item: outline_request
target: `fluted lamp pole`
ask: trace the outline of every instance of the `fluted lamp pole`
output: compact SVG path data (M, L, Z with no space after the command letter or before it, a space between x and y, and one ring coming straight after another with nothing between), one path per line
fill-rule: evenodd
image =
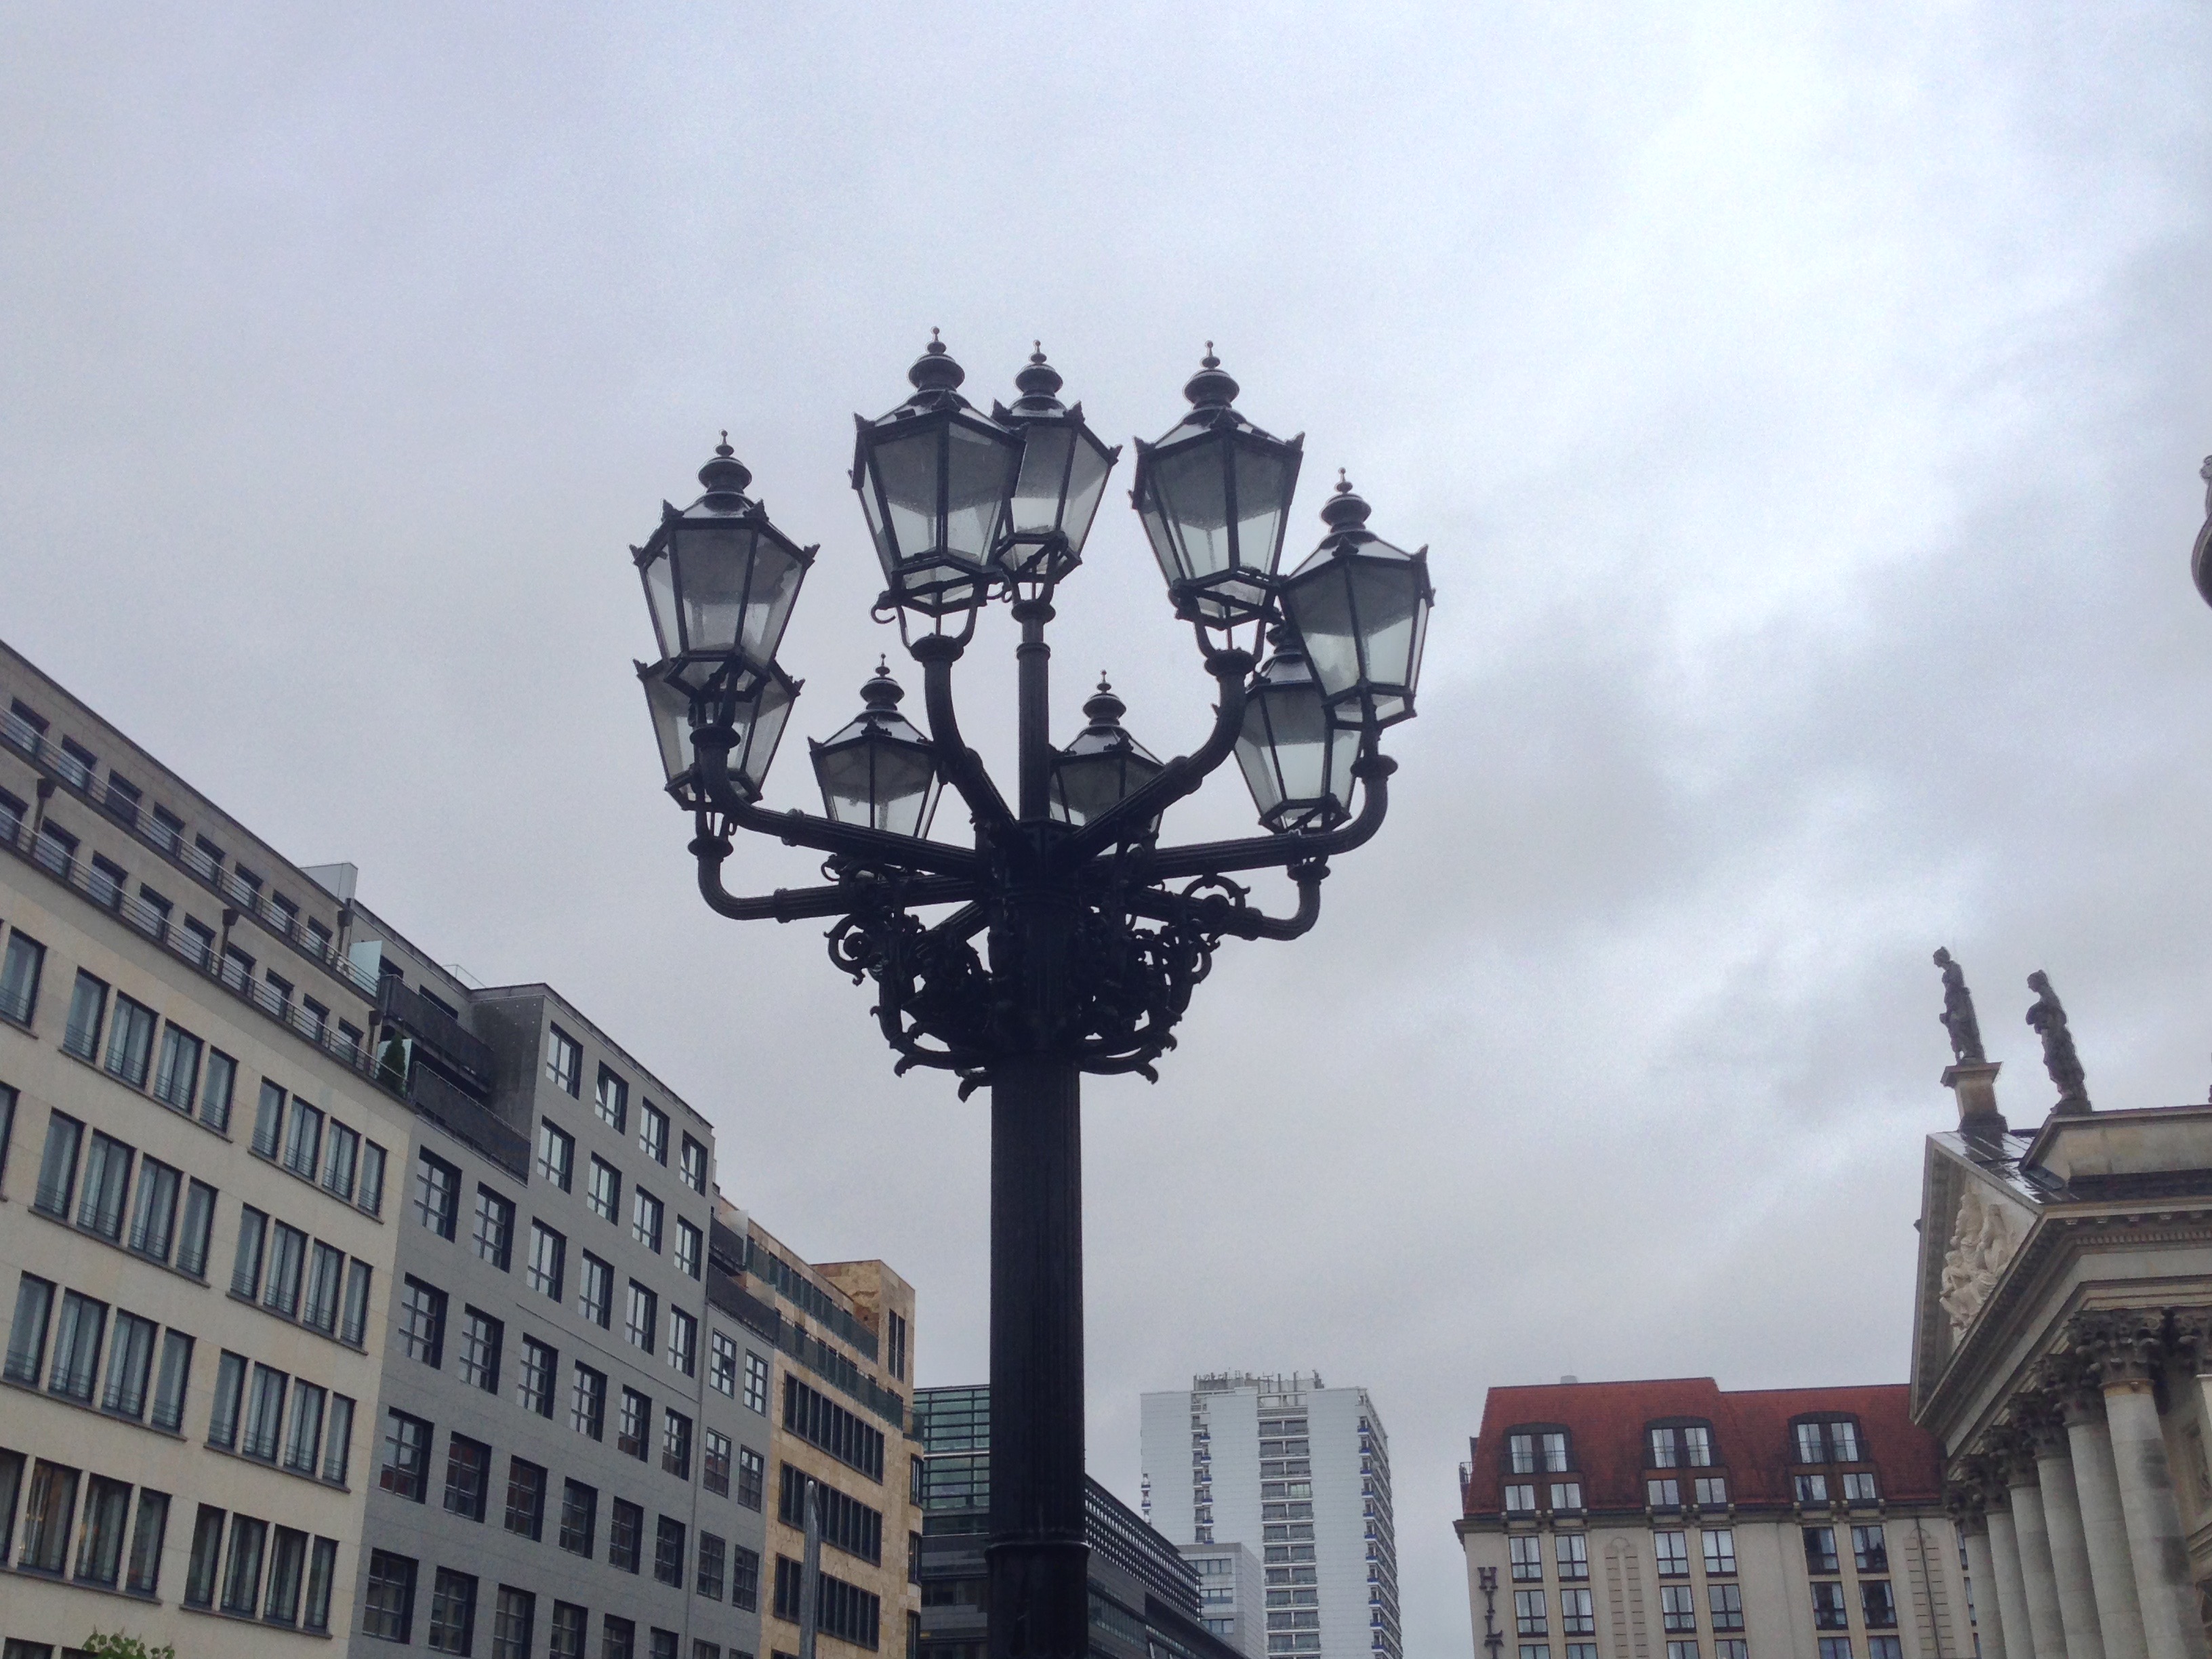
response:
M708 905L732 920L825 918L831 961L877 991L874 1015L902 1073L915 1066L946 1070L992 1098L990 1376L994 1425L988 1562L991 1659L1079 1659L1089 1651L1085 1498L1079 1078L1134 1071L1150 1079L1224 938L1291 939L1314 926L1328 859L1364 843L1382 825L1394 763L1378 748L1382 728L1411 716L1431 595L1425 552L1407 555L1367 530L1368 506L1343 484L1323 512L1328 533L1293 576L1277 574L1302 452L1246 420L1212 347L1184 391L1191 410L1158 444L1140 444L1133 503L1218 691L1213 730L1194 753L1161 763L1121 725L1126 707L1103 681L1066 748L1050 741L1048 628L1059 586L1076 570L1118 451L1096 437L1039 347L1016 377L1017 401L983 415L959 393L965 373L933 337L896 410L857 423L852 477L886 586L877 608L921 670L923 727L908 720L886 662L863 689L861 714L810 750L825 811L769 811L760 799L799 686L775 656L813 553L775 528L726 440L699 475L707 492L635 550L660 650L638 668L670 796L692 816L699 886ZM984 609L1003 599L1018 628L1013 801L962 737L951 681ZM1267 835L1163 848L1160 823L1235 751ZM826 884L734 896L721 878L740 829L825 854ZM1263 914L1235 873L1285 869L1298 896L1291 915ZM938 794L949 785L974 828L967 845L931 836Z

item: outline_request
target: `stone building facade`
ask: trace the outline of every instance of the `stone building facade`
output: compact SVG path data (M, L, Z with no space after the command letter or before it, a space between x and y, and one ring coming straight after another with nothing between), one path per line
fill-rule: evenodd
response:
M1724 1392L1710 1378L1492 1389L1462 1477L1462 1538L1477 1644L1483 1659L1961 1659L1973 1652L1972 1616L1935 1439L1911 1422L1903 1385Z
M1951 1498L1982 1598L1983 1659L2203 1659L2212 1574L2212 1477L2205 1450L2212 1424L2212 1105L2092 1110L2070 1050L2045 1035L2060 1101L2036 1128L2013 1130L1997 1108L1995 1064L1981 1058L1978 1042L1942 1076L1958 1098L1960 1128L1927 1139L1911 1384L1914 1416L1945 1447Z

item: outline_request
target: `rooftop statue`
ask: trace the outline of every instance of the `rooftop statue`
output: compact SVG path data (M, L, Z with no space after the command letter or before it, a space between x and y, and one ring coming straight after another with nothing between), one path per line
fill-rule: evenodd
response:
M2086 1091L2086 1075L2076 1052L2064 1011L2045 971L2038 970L2028 976L2027 984L2038 995L2025 1019L2041 1036L2045 1068L2060 1096L2055 1109L2065 1113L2084 1113L2092 1109Z
M1939 1018L1949 1036L1955 1062L1961 1064L1985 1064L1986 1060L1971 992L1966 987L1961 969L1945 947L1936 950L1933 961L1942 972L1944 988L1944 1012Z

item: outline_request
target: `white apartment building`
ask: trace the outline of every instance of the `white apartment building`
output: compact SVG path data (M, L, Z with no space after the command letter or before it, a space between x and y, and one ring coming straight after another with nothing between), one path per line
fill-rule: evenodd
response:
M1145 1394L1141 1401L1141 1449L1151 1524L1179 1545L1249 1544L1260 1553L1264 1581L1261 1607L1234 1606L1240 1644L1244 1630L1263 1628L1266 1654L1400 1659L1402 1651L1388 1439L1379 1413L1364 1388L1325 1388L1318 1374L1274 1376L1228 1373L1195 1376L1189 1390ZM1208 1607L1208 1618L1231 1617Z

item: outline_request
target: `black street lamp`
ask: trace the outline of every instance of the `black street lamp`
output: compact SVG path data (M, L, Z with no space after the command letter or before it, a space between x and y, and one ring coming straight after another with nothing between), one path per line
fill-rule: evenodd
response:
M1057 750L1048 735L1048 623L1057 584L1075 569L1115 455L1056 397L1061 380L1038 350L1016 380L1023 397L986 418L957 393L964 373L935 339L909 373L915 395L879 421L860 421L853 477L888 584L884 598L923 672L927 736L897 713L900 690L880 668L858 717L811 752L827 812L770 811L757 804L798 685L773 658L811 552L770 526L726 443L702 474L708 495L665 523L639 558L663 656L641 667L671 796L694 814L699 886L710 908L735 920L833 918L829 953L839 969L876 982L878 1026L898 1056L895 1069L939 1067L992 1093L990 1374L994 1423L989 1588L991 1659L1079 1659L1089 1649L1085 1525L1079 1078L1153 1069L1224 938L1291 939L1315 925L1328 858L1365 843L1383 821L1393 763L1377 747L1381 729L1410 715L1431 593L1425 558L1380 542L1346 485L1323 511L1330 533L1294 577L1276 574L1301 453L1235 411L1236 386L1208 349L1182 422L1157 446L1140 444L1133 498L1180 616L1192 622L1218 696L1212 732L1194 753L1162 763L1120 726L1124 706L1102 682L1082 733ZM951 678L986 602L1005 597L1018 625L1016 798L1011 805L960 733ZM1267 836L1177 847L1157 844L1161 817L1235 750ZM739 828L825 853L828 884L747 898L729 894L720 874ZM1299 896L1292 915L1265 915L1232 874L1284 868ZM928 838L936 793L949 782L974 822L972 847ZM1228 641L1248 624L1275 646L1266 668Z

